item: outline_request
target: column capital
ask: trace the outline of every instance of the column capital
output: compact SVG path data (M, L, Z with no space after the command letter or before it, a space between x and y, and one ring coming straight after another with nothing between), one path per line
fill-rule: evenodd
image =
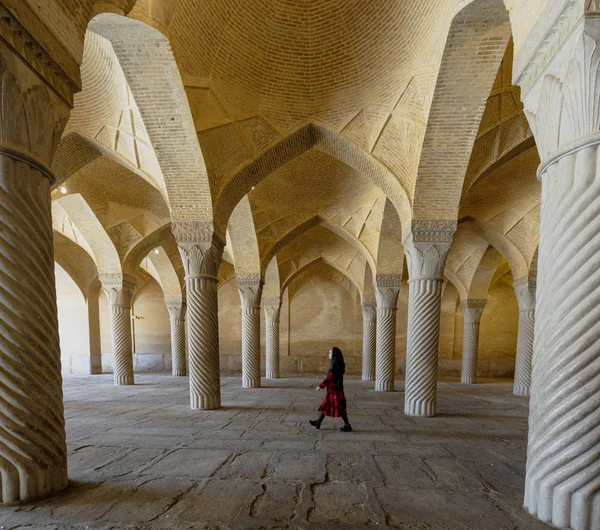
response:
M519 311L530 311L535 310L536 300L536 281L525 278L524 279L516 280L513 284L518 303Z
M382 274L377 274L375 280L375 291L377 306L378 309L396 309L399 292L402 281L402 275Z
M262 302L265 312L265 319L271 322L275 321L279 322L280 315L281 301L279 297L266 297L268 298L263 298Z
M172 226L172 232L177 242L186 274L186 279L192 279L196 278L218 280L218 271L221 263L224 245L221 239L215 234L212 221L173 221Z
M556 19L548 26L549 34L531 49L535 52L516 79L522 89L522 98L526 115L535 137L542 162L538 170L538 177L541 178L549 167L559 160L588 146L600 144L599 121L600 87L595 74L600 65L600 11L597 0L588 1L589 11L584 11L583 0L571 0L547 11L551 12L559 7L564 11L558 10Z
M376 322L376 312L377 304L376 300L364 300L362 303L363 322Z
M463 312L464 318L465 323L472 323L474 324L479 323L486 304L488 300L482 299L468 299L461 301L460 305Z
M424 279L430 279L443 280L443 272L448 251L451 245L453 236L457 228L457 222L453 220L421 220L412 222L412 230L404 242L405 253L409 272L409 281Z
M236 275L236 281L241 300L242 307L247 308L260 308L262 295L262 290L264 282L260 273L256 273L254 274Z
M136 286L136 280L134 277L120 273L101 273L98 277L109 301L109 305L113 306L130 308L134 290Z
M170 316L170 320L181 320L181 321L185 320L186 308L185 304L180 301L179 299L179 303L174 302L174 299L168 298L168 296L165 300L166 306Z
M32 33L32 21L38 17L27 5L21 5L17 2L18 9L10 8L0 2L0 18L2 22L0 26L0 40L10 47L15 55L69 108L73 108L74 102L74 95L81 90L81 82L80 69L77 63L60 43L49 32L45 32L47 42L40 43ZM60 64L48 53L49 48L55 56L60 56ZM23 23L16 16L21 16ZM31 27L26 28L24 23Z

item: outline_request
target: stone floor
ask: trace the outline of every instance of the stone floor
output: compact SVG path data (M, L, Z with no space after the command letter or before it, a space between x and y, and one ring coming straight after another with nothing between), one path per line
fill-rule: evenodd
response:
M320 432L307 423L323 395L314 391L316 379L285 379L264 382L263 389L242 390L239 378L223 377L223 409L201 413L188 408L187 378L172 378L166 375L137 375L135 387L113 387L111 375L69 378L64 382L71 488L48 501L0 509L1 529L231 529L340 529L391 528L408 530L547 529L520 509L524 476L527 422L527 400L512 395L510 384L484 384L466 387L456 383L439 383L439 416L430 420L403 416L403 393L374 393L373 385L350 379L345 383L354 433L339 433L340 420L326 419Z

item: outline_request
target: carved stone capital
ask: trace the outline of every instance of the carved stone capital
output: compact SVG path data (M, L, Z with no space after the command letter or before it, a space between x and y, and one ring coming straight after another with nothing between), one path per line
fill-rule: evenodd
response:
M81 90L81 82L79 66L66 50L62 49L61 58L64 64L60 66L46 50L46 47L41 45L6 6L0 3L0 40L11 49L28 68L37 75L40 80L69 108L73 107L74 94ZM22 16L35 16L35 13L25 13L28 9L26 5L22 5L20 9L23 10ZM54 48L62 47L56 40Z
M260 308L262 295L262 290L264 282L259 272L255 274L241 275L236 275L236 281L240 295L242 308Z
M457 220L416 220L412 222L412 230L409 238L411 238L413 243L430 243L432 242L447 243L451 244L453 235L457 229Z
M600 16L584 16L580 5L580 12L575 25L548 57L531 59L534 64L539 63L540 71L529 91L523 95L525 112L536 140L542 162L537 175L542 176L548 166L559 159L592 143L600 144L600 83L596 74L600 66ZM518 83L525 82L520 78Z
M181 321L185 320L186 309L185 305L175 306L177 305L167 305L167 309L168 309L171 320L177 321Z
M362 306L363 322L376 322L376 312L377 304L376 300L364 300Z
M469 299L462 301L460 305L463 312L464 318L465 323L471 323L475 324L479 323L486 304L488 300L482 299Z
M530 280L527 278L514 281L513 285L517 299L519 310L520 312L525 311L531 311L535 310L536 300L536 289L535 280Z
M52 184L55 180L50 167L53 156L68 118L70 109L48 86L23 63L21 58L0 39L0 98L2 110L2 125L0 129L0 151L3 155L26 163L40 171ZM3 24L0 16L0 29Z
M214 232L213 223L209 221L173 221L172 226L172 232L178 244L179 249L187 279L199 278L210 279L218 281L218 272L222 258L224 245Z
M108 299L110 306L130 308L134 290L136 285L136 281L133 277L119 273L103 273L99 275L99 279Z

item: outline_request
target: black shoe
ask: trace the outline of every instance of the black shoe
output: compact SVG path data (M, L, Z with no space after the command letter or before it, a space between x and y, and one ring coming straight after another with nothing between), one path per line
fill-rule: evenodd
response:
M349 424L347 424L340 428L340 431L345 432L352 432L353 430L351 425Z
M320 423L318 420L309 420L309 423L313 426L318 429L320 429L321 424Z

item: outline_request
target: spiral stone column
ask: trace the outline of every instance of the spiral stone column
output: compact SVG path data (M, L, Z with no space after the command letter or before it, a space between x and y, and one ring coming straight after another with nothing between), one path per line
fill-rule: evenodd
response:
M395 372L396 317L397 303L401 282L401 275L376 275L375 290L377 304L376 327L376 357L375 380L375 391L394 392Z
M486 304L486 300L480 299L468 299L461 302L461 307L463 311L464 319L463 349L462 356L461 384L472 384L476 383L478 356L480 325L480 319Z
M531 369L533 352L535 319L535 294L536 282L526 278L513 284L519 307L519 319L514 381L513 393L516 395L528 396L530 394L531 374Z
M265 298L263 302L265 314L266 340L266 379L279 379L280 369L279 357L280 353L279 348L280 336L279 332L281 299L277 297Z
M175 301L166 300L167 307L170 317L171 341L172 367L172 376L187 376L186 362L185 339L185 319L186 307L180 299Z
M190 394L190 405L192 409L218 409L221 405L217 285L218 287L218 270L222 259L223 243L213 232L212 223L199 221L179 221L173 223L172 230L178 244L186 274L186 289Z
M240 275L236 277L239 292L241 300L242 328L242 388L259 388L261 384L260 332L260 306L262 294L263 281L259 273L252 275Z
M576 7L553 19L554 26L545 31L546 39L551 40L544 52L528 53L532 60L518 70L517 81L521 86L525 107L542 161L538 173L542 186L539 252L531 384L528 449L524 506L532 514L553 526L578 530L599 530L600 523L600 157L600 3L594 2L568 3ZM533 42L540 42L538 33Z
M112 274L100 274L99 278L108 300L110 316L113 360L114 385L134 385L134 379L131 317L131 305L135 283L135 279L119 273Z
M363 348L362 371L362 381L374 381L376 370L376 323L377 305L376 301L366 300L362 302L363 325Z
M456 221L439 221L414 221L411 234L404 243L409 273L409 286L408 327L405 390L405 414L416 416L434 416L436 408L437 376L439 345L439 336L443 274L446 258L456 227Z
M0 93L2 104L0 119L0 504L28 501L55 493L68 485L60 353L54 269L53 238L50 190L56 179L50 168L54 151L68 117L75 85L63 86L64 94L60 96L53 84L71 82L63 71L38 73L35 69L52 68L57 66L6 8L0 5L3 28L0 43Z

